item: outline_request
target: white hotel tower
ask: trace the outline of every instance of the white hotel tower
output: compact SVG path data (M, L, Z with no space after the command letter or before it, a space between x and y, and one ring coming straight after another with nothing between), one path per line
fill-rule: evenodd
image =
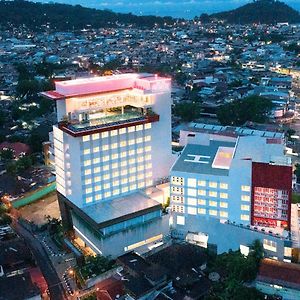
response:
M126 74L114 76L89 78L57 82L55 91L44 92L42 96L56 101L58 124L53 127L53 135L57 189L63 222L74 235L76 241L97 254L117 256L127 251L147 246L152 242L160 240L168 230L168 223L162 215L162 206L147 191L163 178L168 176L172 164L171 145L171 114L170 79L146 74Z

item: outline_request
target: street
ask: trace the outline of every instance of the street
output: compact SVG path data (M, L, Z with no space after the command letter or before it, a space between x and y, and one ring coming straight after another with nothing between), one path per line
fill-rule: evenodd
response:
M20 236L24 238L33 253L38 265L40 268L47 282L50 294L50 300L63 300L67 299L62 283L53 267L51 262L45 250L38 239L30 232L19 224L18 222L13 222L13 227Z

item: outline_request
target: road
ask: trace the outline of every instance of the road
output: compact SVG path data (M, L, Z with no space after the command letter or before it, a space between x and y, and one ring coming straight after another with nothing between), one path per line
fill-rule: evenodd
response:
M49 287L50 297L51 300L63 300L67 299L65 295L65 292L62 284L45 250L38 239L30 232L18 223L18 222L14 222L13 226L16 231L20 236L24 238L33 253L37 263L41 270Z

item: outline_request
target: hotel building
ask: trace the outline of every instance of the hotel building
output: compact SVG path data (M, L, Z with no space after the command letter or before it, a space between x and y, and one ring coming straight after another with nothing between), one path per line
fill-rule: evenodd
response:
M43 96L56 101L58 124L53 127L53 138L58 198L63 222L74 235L77 242L88 247L97 254L117 256L128 250L135 249L161 239L168 230L168 223L162 215L162 205L151 197L146 190L168 176L172 164L171 143L171 114L170 79L146 74L125 74L120 75L56 82L55 90L43 93Z
M265 137L257 135L249 136L221 136L213 135L214 139L196 137L196 135L189 135L188 142L181 155L171 169L171 194L172 228L173 236L189 239L193 236L201 240L200 236L205 239L201 242L216 244L219 253L249 245L254 239L260 239L263 243L265 249L273 257L289 260L290 243L289 236L291 218L292 170L290 159L284 155L285 146L282 137Z

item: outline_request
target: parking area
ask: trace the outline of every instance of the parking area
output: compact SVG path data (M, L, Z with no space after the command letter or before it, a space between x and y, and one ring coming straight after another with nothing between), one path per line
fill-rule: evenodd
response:
M60 218L60 215L58 203L57 196L56 192L54 192L49 194L45 197L40 200L26 206L22 207L19 211L20 216L29 221L33 222L37 225L42 225L46 223L46 221L45 217L49 215L50 217L55 218Z

